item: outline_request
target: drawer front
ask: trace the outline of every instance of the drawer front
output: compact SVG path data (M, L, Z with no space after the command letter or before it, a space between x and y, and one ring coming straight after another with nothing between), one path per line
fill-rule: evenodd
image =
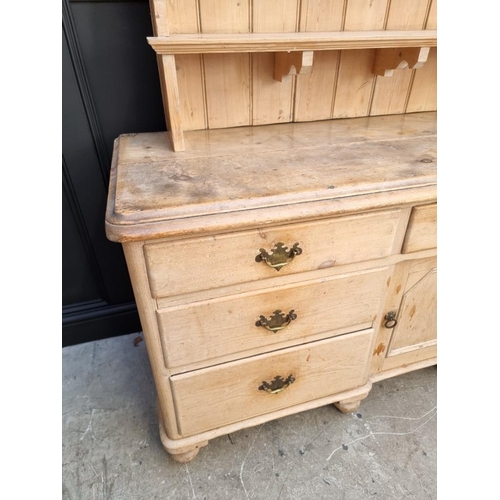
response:
M311 343L183 374L171 377L171 383L180 433L184 437L316 399L359 387L367 382L370 350L373 329L363 331ZM288 387L278 393L272 394L260 389L264 382L270 384L278 375L285 381L291 376L295 379Z
M409 253L438 247L437 246L437 204L429 204L431 205L421 206L413 208L408 227L403 247L403 253Z
M361 272L337 275L293 285L277 287L262 291L223 298L157 311L166 365L172 367L203 361L209 362L217 357L304 338L308 336L340 330L339 334L371 327L377 313L385 282L387 268L378 268ZM264 321L259 318L264 315Z
M399 209L382 212L255 230L195 239L144 244L144 250L152 296L158 298L281 276L384 257L396 252L395 241L400 213ZM302 252L278 271L263 261L257 262L256 258L262 249L271 256L277 243L282 243L290 250L296 242Z

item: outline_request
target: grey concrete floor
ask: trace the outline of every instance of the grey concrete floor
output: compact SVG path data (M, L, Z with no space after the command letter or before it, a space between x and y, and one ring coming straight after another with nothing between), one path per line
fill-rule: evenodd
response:
M273 421L212 440L193 461L183 465L173 461L162 448L159 438L155 406L155 392L144 342L133 345L140 333L63 348L63 381L62 465L63 500L122 500L189 499L208 500L231 499L299 500L320 499L358 500L376 498L380 500L437 499L437 424L436 367L428 368L376 383L356 414L343 415L330 405Z

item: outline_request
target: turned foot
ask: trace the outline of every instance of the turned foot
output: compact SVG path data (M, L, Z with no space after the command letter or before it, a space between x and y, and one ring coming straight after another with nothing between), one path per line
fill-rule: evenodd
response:
M367 397L371 389L372 385L369 381L363 388L364 390L360 393L359 393L354 397L345 399L335 403L333 403L338 410L343 413L350 413L355 411L360 407L361 401Z
M175 454L170 451L169 453L173 460L174 460L180 463L185 463L190 461L196 457L199 451L199 447L196 447L189 451L188 451L181 453Z
M351 402L345 402L341 401L336 403L333 403L334 405L340 412L344 413L348 413L356 411L359 407L361 403L361 399L357 401Z
M159 428L161 441L164 448L174 460L181 463L185 463L190 461L196 457L200 448L207 445L209 441L204 441L196 442L194 439L190 438L175 440L168 438L164 428L161 416L159 416Z

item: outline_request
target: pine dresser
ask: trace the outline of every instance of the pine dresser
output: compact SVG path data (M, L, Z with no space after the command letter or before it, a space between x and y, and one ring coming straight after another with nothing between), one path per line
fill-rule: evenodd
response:
M108 238L123 245L158 394L159 435L167 452L178 462L190 461L212 438L294 413L333 403L342 412L355 411L377 381L437 363L436 221L437 211L435 76L435 30L431 30L435 1L358 2L303 2L268 19L263 13L270 4L255 1L174 2L186 8L173 12L173 2L151 0L155 36L148 40L157 53L168 132L125 134L115 140L105 225ZM316 17L316 30L304 23L319 6L341 6L339 27L335 16ZM364 25L355 16L359 9L370 12L374 4L384 16L381 26ZM410 3L415 10L402 27L397 24ZM281 15L290 20L289 33L283 27ZM359 31L345 29L350 21Z

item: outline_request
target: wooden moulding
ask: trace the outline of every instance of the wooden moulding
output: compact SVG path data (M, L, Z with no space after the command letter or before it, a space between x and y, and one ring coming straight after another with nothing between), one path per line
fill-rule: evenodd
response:
M310 32L288 33L254 33L232 34L184 34L159 37L148 37L148 42L158 54L174 55L185 54L270 52L293 52L323 50L345 50L383 48L430 47L437 46L437 30L386 30L383 31Z

